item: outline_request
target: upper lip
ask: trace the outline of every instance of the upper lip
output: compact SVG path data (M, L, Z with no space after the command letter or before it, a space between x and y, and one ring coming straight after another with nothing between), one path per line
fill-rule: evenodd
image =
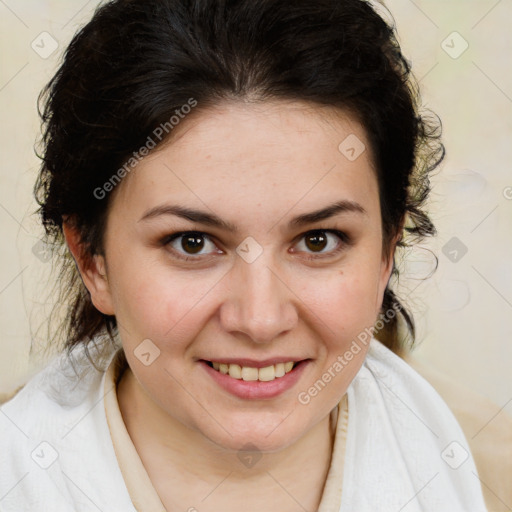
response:
M276 357L270 358L263 360L258 360L247 358L227 358L217 357L210 359L202 359L210 362L215 362L229 364L237 364L245 367L262 368L274 365L279 363L294 362L299 362L305 360L302 358L296 358L288 356L282 357Z

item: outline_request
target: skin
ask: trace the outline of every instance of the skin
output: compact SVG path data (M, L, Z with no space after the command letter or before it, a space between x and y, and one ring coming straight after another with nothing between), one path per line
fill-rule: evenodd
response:
M333 435L329 428L329 413L337 404L364 361L367 350L363 348L307 406L296 398L323 375L364 329L375 324L392 268L393 242L389 254L383 254L380 207L377 183L365 130L350 113L300 102L268 101L263 104L232 102L192 114L176 128L170 141L141 161L114 191L105 232L105 255L82 259L77 232L65 223L65 235L96 308L119 319L120 335L130 368L124 374L118 386L118 401L128 431L152 481L167 510L186 510L195 505L200 512L218 510L275 511L317 510L330 463ZM273 399L251 400L237 398L220 388L197 360L223 361L223 357L246 357L260 360L285 355L291 360L312 359L297 384ZM211 212L239 227L237 233L166 214L140 221L147 210L167 203ZM357 202L365 212L345 211L325 220L290 228L287 222L298 215L318 210L341 200ZM199 255L178 239L166 246L159 242L167 235L191 230L208 234ZM348 234L352 243L346 244L331 233L324 248L307 245L312 230L336 229ZM351 162L337 148L349 134L355 134L368 149ZM147 338L161 351L153 363L145 367L133 352ZM249 264L235 250L248 237L254 238L264 252ZM262 457L250 468L242 464L237 454L249 443L255 445ZM180 260L175 254L188 255L195 261Z

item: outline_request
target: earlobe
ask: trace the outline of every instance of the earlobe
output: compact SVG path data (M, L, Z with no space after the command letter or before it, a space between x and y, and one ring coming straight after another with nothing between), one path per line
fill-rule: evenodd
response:
M97 254L92 256L86 253L81 243L80 235L77 229L67 222L63 222L63 233L68 247L75 261L83 282L90 293L93 304L101 313L108 315L114 315L114 310L110 287L107 274L105 258L101 255Z
M389 252L387 255L383 255L383 258L381 262L381 273L379 287L378 300L377 304L379 311L382 305L386 288L389 282L393 271L394 265L394 257L396 249L397 243L401 240L401 235L398 235L392 240Z
M389 282L393 270L394 262L394 252L389 256L389 260L382 260L382 269L379 296L380 301L382 302L384 295L385 290Z
M398 234L394 237L391 243L390 250L388 255L388 259L386 260L385 273L386 277L385 280L385 286L389 282L395 265L395 256L397 245L402 238L402 231L400 230Z

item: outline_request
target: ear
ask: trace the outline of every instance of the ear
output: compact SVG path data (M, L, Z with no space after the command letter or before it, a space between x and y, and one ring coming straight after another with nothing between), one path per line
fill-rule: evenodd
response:
M377 305L379 311L383 303L384 294L385 290L388 284L393 270L394 262L394 256L397 243L401 240L402 236L402 230L403 224L402 224L396 235L392 240L390 244L388 253L382 255L380 274L378 295L377 298L378 302Z
M111 290L108 280L105 257L98 255L88 256L84 250L78 230L65 220L63 223L63 231L66 242L69 249L72 254L84 284L90 293L93 305L102 313L108 315L114 315L114 311Z

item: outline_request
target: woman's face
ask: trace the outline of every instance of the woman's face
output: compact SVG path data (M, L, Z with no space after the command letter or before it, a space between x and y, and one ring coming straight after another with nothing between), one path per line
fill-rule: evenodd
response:
M378 185L371 164L366 135L360 124L351 115L298 102L275 102L259 104L228 103L211 110L198 112L175 128L174 139L159 151L143 159L115 190L105 234L106 286L92 287L94 304L105 313L115 314L128 361L139 385L165 414L224 448L238 450L250 443L263 451L275 451L290 445L325 417L335 407L364 361L367 347L360 344L361 349L340 371L336 364L359 334L375 323L391 269L383 255ZM272 365L289 361L303 362L282 377L283 365ZM272 379L259 381L238 379L237 361L245 378ZM324 383L315 394L307 392L319 379ZM212 369L207 362L234 364Z

